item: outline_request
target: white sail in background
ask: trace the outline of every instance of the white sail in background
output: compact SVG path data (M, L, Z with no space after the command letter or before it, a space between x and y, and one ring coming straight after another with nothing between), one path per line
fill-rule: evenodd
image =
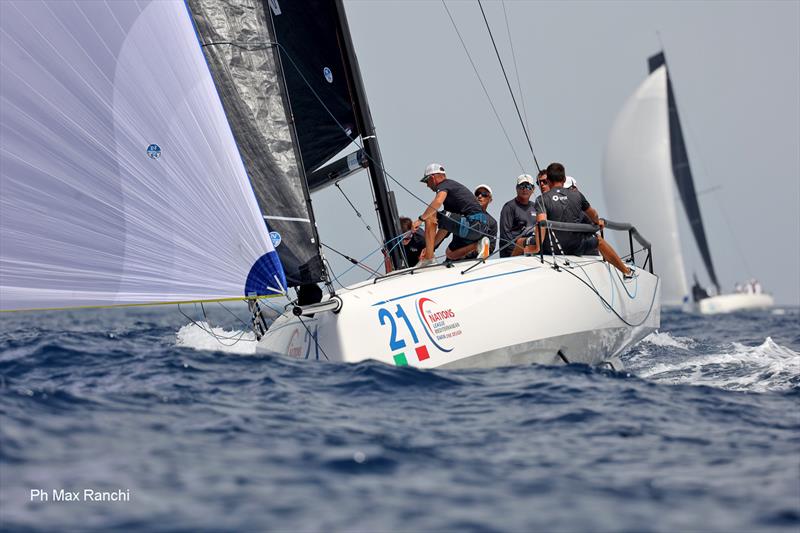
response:
M609 218L634 224L651 241L653 257L661 280L662 301L666 304L680 304L689 292L682 257L675 204L676 194L670 152L666 69L663 65L651 74L625 103L612 128L605 154L603 173L604 189ZM627 249L627 243L617 243L619 250Z
M0 3L2 166L0 209L0 308L5 310L243 297L248 277L257 271L274 281L271 286L280 291L283 275L184 1L124 2L5 0Z

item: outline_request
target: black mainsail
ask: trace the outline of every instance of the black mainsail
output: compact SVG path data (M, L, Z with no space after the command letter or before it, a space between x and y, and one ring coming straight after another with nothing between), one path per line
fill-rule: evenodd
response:
M649 72L652 73L663 65L666 70L670 144L672 168L677 188L687 217L706 269L712 282L720 294L720 286L714 269L698 202L697 195L689 162L670 76L663 51L648 58Z

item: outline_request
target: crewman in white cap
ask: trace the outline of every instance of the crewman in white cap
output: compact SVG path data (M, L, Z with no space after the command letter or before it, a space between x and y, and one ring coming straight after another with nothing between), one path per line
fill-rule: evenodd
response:
M528 174L521 174L516 181L516 196L505 204L501 211L499 227L500 257L508 257L523 254L525 237L523 235L526 231L531 232L535 225L536 212L534 203L529 200L534 190L535 182L534 178ZM510 242L516 242L512 246Z
M454 236L446 251L446 257L451 260L461 259L471 251L468 245L478 244L479 257L484 258L489 256L489 246L487 218L476 198L465 186L454 180L447 178L444 166L433 162L426 167L424 175L420 181L426 184L436 194L434 199L412 225L414 232L424 221L426 245L417 267L435 264L434 248L451 232ZM443 207L444 211L438 211Z

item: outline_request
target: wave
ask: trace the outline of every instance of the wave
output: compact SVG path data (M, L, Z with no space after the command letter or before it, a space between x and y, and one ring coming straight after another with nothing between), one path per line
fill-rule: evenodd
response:
M800 387L800 354L791 349L776 343L768 336L762 344L754 347L735 342L731 343L726 351L703 354L690 353L686 354L672 354L670 360L647 367L632 369L639 377L650 380L675 384L705 385L730 390L758 392L785 391ZM650 338L650 343L659 346L665 345L689 350L692 346L684 339L678 340L668 334L659 334L667 337L657 337L654 343ZM646 349L631 361L643 362L648 356Z
M643 341L644 342L658 346L665 347L673 347L688 350L697 342L695 340L687 337L674 336L667 332L656 331L647 336Z
M206 322L200 321L195 323L184 325L176 332L176 346L190 348L203 351L212 351L243 355L255 355L257 341L254 332L234 329L229 330L219 327L212 326Z

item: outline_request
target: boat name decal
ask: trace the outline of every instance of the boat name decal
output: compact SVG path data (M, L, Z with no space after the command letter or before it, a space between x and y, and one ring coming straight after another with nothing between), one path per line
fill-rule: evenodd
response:
M425 310L426 304L439 305L434 301L425 297L416 300L416 305L418 316L423 324L426 334L432 343L442 352L448 352L453 351L452 340L462 334L461 325L456 319L456 313L450 308L437 308Z

